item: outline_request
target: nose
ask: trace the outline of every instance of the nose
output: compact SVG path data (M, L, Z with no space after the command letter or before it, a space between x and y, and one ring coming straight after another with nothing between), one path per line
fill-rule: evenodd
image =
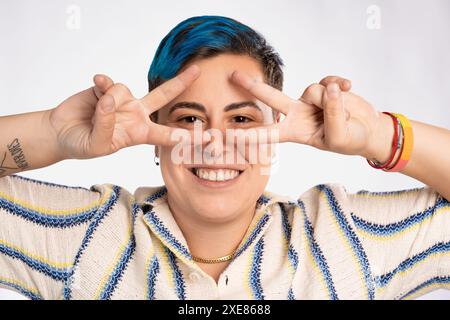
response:
M211 136L211 140L205 145L205 148L203 153L206 158L214 163L219 159L221 159L226 153L230 151L231 146L227 145L226 140L226 127L221 119L213 120L209 124L206 130Z

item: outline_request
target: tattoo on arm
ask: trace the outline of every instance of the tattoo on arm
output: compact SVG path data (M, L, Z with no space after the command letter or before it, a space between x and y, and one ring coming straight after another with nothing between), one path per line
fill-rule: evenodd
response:
M16 170L18 169L23 170L30 166L29 165L25 158L22 148L18 139L16 137L11 143L7 145L8 150L6 151L5 151L0 164L0 176L8 175L7 174L7 170ZM10 153L12 158L17 166L18 167L11 167L4 165L5 160L7 156L8 152Z

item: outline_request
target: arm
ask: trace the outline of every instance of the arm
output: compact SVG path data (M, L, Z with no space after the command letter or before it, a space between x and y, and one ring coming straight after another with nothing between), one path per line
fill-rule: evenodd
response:
M63 160L58 151L56 137L52 135L48 125L48 110L0 117L0 126L2 133L0 137L0 177L26 170L30 170L48 166L57 162Z
M450 199L450 173L448 169L450 162L450 131L446 129L416 121L410 120L413 130L414 140L414 144L410 160L404 169L400 172L418 180L431 187L448 200ZM381 143L375 143L373 152L361 156L368 158L374 158L383 163L388 160L394 132L391 118L387 114L382 114L380 118L380 130L377 131L380 138L373 140Z
M94 119L94 111L107 104L111 101L104 97L100 103L99 99L114 85L109 77L99 75L94 78L95 86L78 93L64 101L56 108L46 110L0 117L1 134L0 139L0 178L22 171L37 169L51 165L62 160L70 158L70 155L79 155L83 152L80 137L84 134L88 139L90 134L86 135L81 124L87 120ZM98 111L95 115L98 128L111 121L111 115L106 115ZM72 131L72 135L63 134L63 130ZM92 121L90 130L93 131L93 123ZM110 133L103 130L103 135ZM78 138L77 143L73 143Z
M0 179L0 287L12 289L32 299L60 299L64 288L68 283L77 254L90 224L95 217L99 207L110 201L110 190L106 188L90 189L56 184L27 178L16 175L10 175Z

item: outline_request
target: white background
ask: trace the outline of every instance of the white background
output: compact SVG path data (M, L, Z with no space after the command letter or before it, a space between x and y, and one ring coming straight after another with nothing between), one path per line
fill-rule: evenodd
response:
M90 86L94 73L106 73L115 80L127 84L136 96L143 96L147 89L146 76L154 53L160 41L176 24L189 17L199 15L222 15L232 17L260 31L279 52L285 62L285 93L297 99L306 86L330 74L341 75L353 80L353 91L372 103L378 110L403 113L411 119L450 128L450 113L447 108L450 97L450 0L419 1L403 0L375 1L337 0L307 1L292 0L224 1L129 1L0 1L0 116L52 108L69 96ZM420 182L400 174L379 172L371 168L363 158L346 156L320 151L304 145L285 144L280 146L279 166L267 189L278 193L297 196L318 183L341 182L351 192L363 189L374 191L395 190L424 185ZM98 183L113 183L134 191L138 186L164 184L158 169L153 162L153 146L142 145L125 149L109 157L87 160L66 160L47 168L20 173L21 175L58 183L88 187ZM450 299L450 292L442 290L429 294L424 298ZM0 290L0 299L17 298L16 294Z

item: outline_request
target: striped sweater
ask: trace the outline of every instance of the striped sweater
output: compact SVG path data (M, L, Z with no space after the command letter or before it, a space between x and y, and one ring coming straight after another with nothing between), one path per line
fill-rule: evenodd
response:
M370 192L366 190L350 193L340 184L333 183L317 185L304 192L297 200L266 191L260 196L253 220L239 246L236 255L221 275L217 283L193 261L188 246L167 205L165 187L139 187L133 194L121 187L111 184L97 184L87 188L61 185L13 175L0 178L0 286L15 290L33 299L393 299L412 298L437 288L448 288L450 283L450 203L430 187L415 188L391 192Z

